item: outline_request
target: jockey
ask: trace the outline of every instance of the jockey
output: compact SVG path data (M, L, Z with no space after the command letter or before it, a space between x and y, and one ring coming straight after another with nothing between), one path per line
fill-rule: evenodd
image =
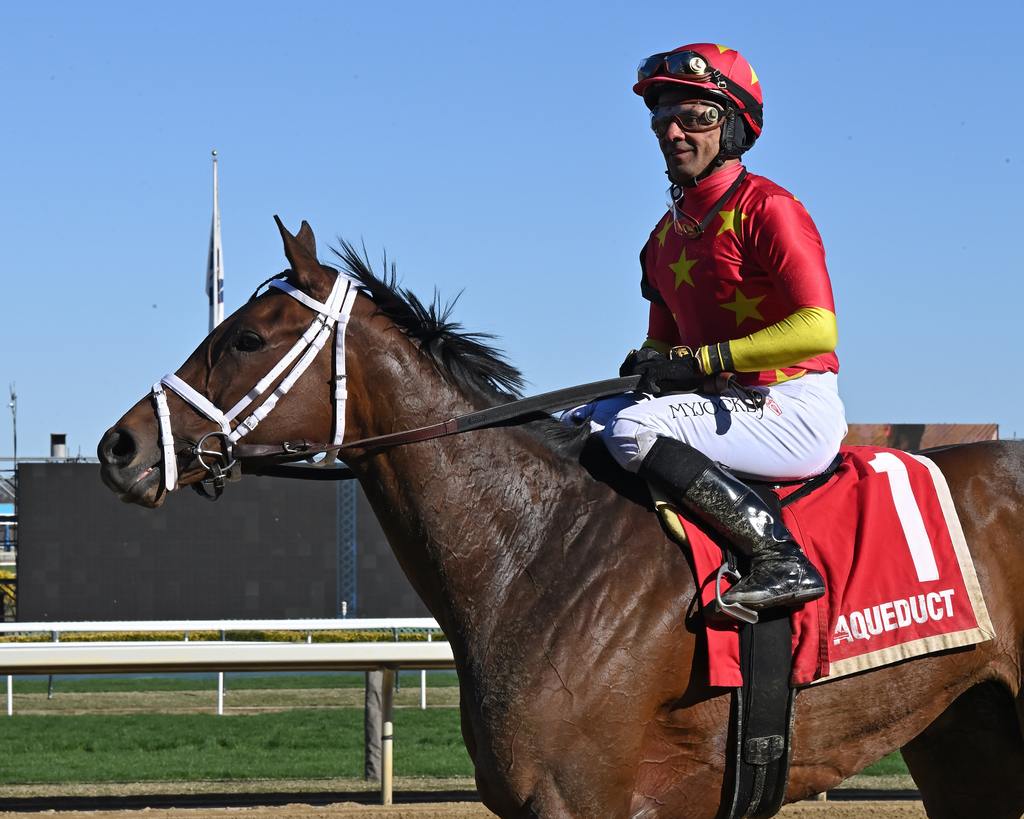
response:
M837 389L836 314L821 239L806 209L792 194L765 178L748 172L739 161L762 131L762 89L754 70L736 50L702 42L651 56L640 65L634 91L646 101L670 182L668 211L657 223L641 253L641 293L650 302L648 335L640 350L629 352L619 375L642 375L636 392L572 411L575 422L591 421L619 465L649 481L751 558L750 571L722 597L725 602L757 609L800 605L824 594L824 582L785 526L740 478L799 479L813 476L831 464L847 431L844 408Z

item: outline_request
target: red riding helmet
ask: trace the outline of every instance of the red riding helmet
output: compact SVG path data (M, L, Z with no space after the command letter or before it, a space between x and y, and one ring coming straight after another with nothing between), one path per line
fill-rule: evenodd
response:
M748 149L761 134L763 123L762 107L763 103L762 89L754 69L736 50L720 45L705 43L684 45L669 52L659 53L645 59L638 68L638 80L632 90L643 97L649 108L655 108L658 92L667 84L685 85L699 90L697 96L720 102L731 114L730 121L738 117L744 126L738 129L726 123L723 132L723 155L738 156Z

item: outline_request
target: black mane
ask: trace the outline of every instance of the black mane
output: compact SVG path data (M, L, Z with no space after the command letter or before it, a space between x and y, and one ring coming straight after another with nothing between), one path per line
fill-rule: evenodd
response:
M469 332L450 317L458 297L443 304L436 289L431 304L426 305L413 293L397 284L397 273L394 263L388 264L386 254L383 261L384 271L382 278L374 272L364 249L360 252L350 243L339 237L340 248L331 248L344 273L357 281L361 291L372 300L379 312L390 320L428 355L444 376L461 389L475 393L491 404L503 403L522 397L523 374L505 359L503 353L488 342L495 338L492 334ZM534 433L556 452L575 461L587 440L589 428L567 426L552 418L525 423L524 428Z
M501 351L489 343L495 337L490 334L465 331L461 324L452 320L451 315L458 297L443 304L436 289L430 305L425 304L413 293L397 284L397 275L394 263L389 265L385 254L383 276L378 276L373 270L364 250L360 252L351 243L339 238L340 249L332 248L344 273L358 281L361 291L373 301L379 312L390 320L419 346L437 365L440 371L458 386L481 394L490 401L504 402L520 397L524 381L522 373L508 362Z

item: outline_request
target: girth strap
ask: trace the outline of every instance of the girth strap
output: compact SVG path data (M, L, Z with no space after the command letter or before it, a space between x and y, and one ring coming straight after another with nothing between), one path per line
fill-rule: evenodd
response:
M727 758L730 772L719 816L728 819L772 817L778 812L783 802L788 781L792 728L796 692L790 685L792 662L792 642L789 609L776 608L761 612L757 623L740 625L740 661L743 685L734 691ZM751 485L775 515L781 515L781 506L777 497L767 484Z

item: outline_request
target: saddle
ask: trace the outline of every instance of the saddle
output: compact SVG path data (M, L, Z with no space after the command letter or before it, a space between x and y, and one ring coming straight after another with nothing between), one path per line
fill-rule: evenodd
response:
M699 591L692 609L704 622L708 685L734 689L729 768L720 817L772 816L784 797L795 690L940 651L971 646L995 637L974 565L945 477L931 459L879 446L843 447L840 460L823 474L801 484L761 483L753 486L774 514L785 515L786 524L825 580L825 595L805 606L776 612L761 610L756 623L742 611L721 606L719 587L744 567L741 557L728 555L728 546L691 519L667 518L667 504L654 502L670 535L679 528L686 530L687 549ZM827 483L826 492L813 491Z

